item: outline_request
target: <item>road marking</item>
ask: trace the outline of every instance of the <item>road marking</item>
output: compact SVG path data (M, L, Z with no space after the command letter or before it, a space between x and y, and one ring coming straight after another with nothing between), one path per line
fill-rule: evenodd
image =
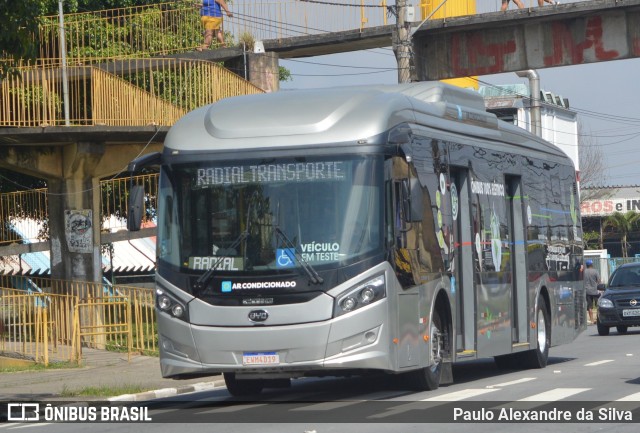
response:
M518 400L519 401L545 401L547 402L560 400L571 396L576 394L590 390L592 388L557 388L552 390L544 392L531 396Z
M425 399L419 401L457 401L475 397L486 394L490 392L497 391L497 389L467 389L437 396Z
M304 407L296 408L291 409L291 411L327 411L349 406L362 403L362 400L345 400L343 401L323 402L310 405Z
M443 403L451 401L457 401L482 395L499 390L497 389L488 389L467 389L455 392L445 394L422 400L410 402L389 408L382 412L370 416L367 418L374 419L383 418L397 415L411 411L418 410L423 410L425 405L420 402L441 402Z
M395 397L405 395L407 392L399 391L381 391L368 394L357 396L357 398L323 402L308 405L303 407L291 409L293 411L325 411L339 408L370 401L382 401L391 399Z
M603 360L599 361L590 363L583 365L586 367L596 366L604 364L615 361L613 360Z
M211 409L195 413L198 415L202 414L219 413L231 413L263 406L265 406L268 404L234 404L234 405Z
M521 378L523 379L513 380L515 381L506 382L494 385L489 385L485 388L496 388L508 386L528 382L534 380L536 380L536 378Z
M639 402L640 400L640 392L623 397L615 401L630 401Z

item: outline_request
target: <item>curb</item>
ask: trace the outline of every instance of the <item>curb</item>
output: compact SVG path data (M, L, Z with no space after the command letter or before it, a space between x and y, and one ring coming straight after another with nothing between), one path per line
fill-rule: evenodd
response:
M195 383L197 384L174 388L166 388L134 394L126 394L109 398L106 400L112 402L120 402L143 401L160 398L166 398L188 393L214 390L215 389L226 388L225 383L223 379L219 379L211 382Z

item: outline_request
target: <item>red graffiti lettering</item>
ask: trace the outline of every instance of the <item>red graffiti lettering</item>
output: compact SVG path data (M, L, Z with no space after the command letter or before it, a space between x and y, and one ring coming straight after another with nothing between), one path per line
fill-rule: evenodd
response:
M584 51L588 49L594 49L596 59L601 61L612 60L619 57L619 52L615 50L605 50L602 38L603 34L603 25L601 15L587 18L584 38L583 42L575 43L572 33L566 24L568 22L556 22L552 23L553 48L553 55L543 57L545 66L556 66L566 64L579 64L584 63ZM564 49L571 58L569 62L563 62L564 56Z
M457 77L476 75L483 75L504 72L504 60L506 55L516 52L516 45L515 40L511 40L501 43L485 44L482 33L478 32L461 35L456 33L452 35L452 50L451 55L453 72ZM466 66L462 66L463 62Z

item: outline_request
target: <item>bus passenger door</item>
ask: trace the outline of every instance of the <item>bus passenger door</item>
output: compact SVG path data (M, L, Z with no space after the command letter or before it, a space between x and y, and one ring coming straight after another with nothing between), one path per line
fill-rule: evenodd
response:
M454 268L452 286L455 291L454 296L456 305L455 310L456 346L459 352L473 353L475 349L475 310L473 264L473 226L471 220L471 211L470 206L472 198L470 193L469 180L469 171L465 168L451 167L450 174L454 242L455 249Z
M511 256L512 286L511 324L512 332L512 343L526 343L528 339L527 300L527 270L526 261L527 257L525 225L524 219L522 186L520 176L505 176L508 199L507 204L509 215L509 233L511 234L512 252Z

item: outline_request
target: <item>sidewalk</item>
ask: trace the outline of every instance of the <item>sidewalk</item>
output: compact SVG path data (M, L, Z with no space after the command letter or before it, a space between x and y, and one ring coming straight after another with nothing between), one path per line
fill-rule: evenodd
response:
M0 399L8 401L33 400L37 401L56 400L95 400L140 401L197 391L202 391L224 387L224 381L220 375L184 380L163 379L160 372L159 360L155 357L139 356L132 356L131 362L127 362L127 354L83 348L84 366L76 368L8 373L0 373ZM61 397L63 391L79 391L87 388L112 387L116 389L126 386L137 386L150 390L139 394L115 395L110 398L102 397Z

